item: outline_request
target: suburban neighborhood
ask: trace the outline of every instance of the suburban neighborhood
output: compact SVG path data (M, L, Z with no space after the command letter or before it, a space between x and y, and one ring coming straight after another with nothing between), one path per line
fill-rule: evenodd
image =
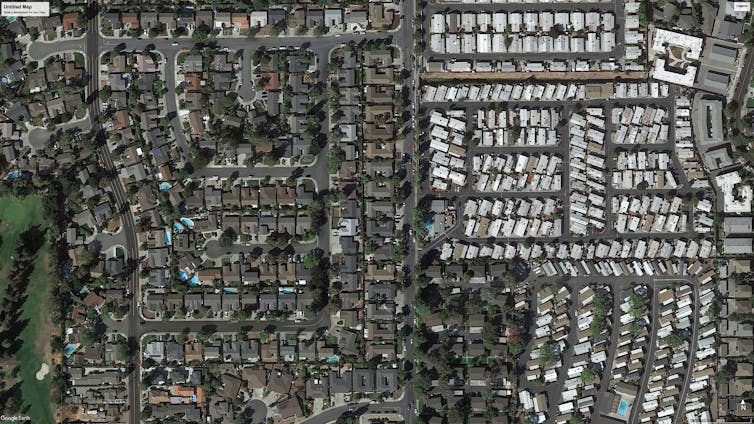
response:
M510 1L404 0L336 2L214 1L152 2L57 0L48 2L4 2L0 26L0 276L0 402L2 419L14 422L328 424L382 423L433 424L600 424L748 422L754 417L754 273L754 31L751 1Z

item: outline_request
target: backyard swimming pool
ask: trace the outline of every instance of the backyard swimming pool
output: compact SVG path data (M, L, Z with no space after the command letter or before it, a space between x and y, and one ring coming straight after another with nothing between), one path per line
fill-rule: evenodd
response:
M627 415L628 402L624 400L621 400L618 407L617 414L623 417L626 417Z

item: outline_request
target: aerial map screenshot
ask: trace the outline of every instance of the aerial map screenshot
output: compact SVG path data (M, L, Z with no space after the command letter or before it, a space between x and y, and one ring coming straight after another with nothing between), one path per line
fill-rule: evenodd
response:
M718 424L754 422L754 54L754 0L0 0L0 423L379 424Z

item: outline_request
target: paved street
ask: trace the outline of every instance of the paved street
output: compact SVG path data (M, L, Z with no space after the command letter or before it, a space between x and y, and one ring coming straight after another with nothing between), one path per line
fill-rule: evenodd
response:
M171 49L160 52L165 55L165 87L167 90L165 97L165 104L166 110L182 162L185 163L189 160L189 154L190 150L189 143L184 132L180 117L178 113L177 97L175 91L177 86L176 75L176 69L177 51Z
M250 102L254 96L251 56L258 48L308 48L315 54L317 79L324 81L327 76L329 55L333 49L352 43L386 39L399 47L403 67L411 74L402 81L411 93L408 109L412 117L397 144L398 154L412 158L409 181L419 166L416 120L419 114L420 65L424 59L496 60L518 58L522 53L476 54L447 54L427 53L427 58L416 54L414 30L416 0L403 0L401 4L401 26L395 31L298 37L214 38L209 41L212 45L241 53L240 94L243 104ZM564 235L540 240L566 242L644 238L675 239L695 236L691 229L683 233L641 233L619 234L611 227L616 218L607 205L605 231L584 237L572 235L568 230L570 201L568 124L558 128L560 144L542 147L470 147L467 154L542 152L562 158L563 189L551 192L478 193L468 185L460 192L430 193L427 186L414 184L405 204L403 226L412 226L412 216L423 196L431 194L452 201L456 208L456 223L440 237L430 242L423 250L411 236L404 265L410 280L422 254L441 245L447 239L461 239L481 244L490 238L464 238L462 217L463 203L471 197L504 198L555 197L562 203ZM158 51L165 58L165 108L182 163L190 162L191 140L184 132L175 90L178 85L176 63L179 54L194 47L191 38L115 39L101 36L96 19L89 21L90 30L84 38L32 43L27 51L30 57L37 61L62 51L83 51L87 57L89 120L74 124L95 133L99 141L105 138L100 120L100 102L98 96L99 55L113 49ZM139 274L137 269L128 275L130 312L122 321L106 320L109 329L135 340L146 334L171 332L198 331L207 326L214 326L220 332L258 331L268 329L292 332L329 328L332 310L327 308L311 320L297 323L292 321L163 320L143 320ZM330 189L330 176L327 169L327 148L323 147L312 166L212 166L197 170L190 176L198 178L312 178L320 193ZM658 312L656 288L676 282L621 275L607 280L601 277L531 279L532 295L545 284L565 285L571 289L570 318L576 315L578 289L587 284L608 284L614 299L611 320L615 324L620 316L617 303L620 292L631 283L646 281L654 288L651 308L652 328L646 365L650 366L654 357ZM669 142L646 146L648 150L673 152L676 89L672 89L668 97L657 99L597 99L574 102L506 102L506 108L557 108L566 117L577 107L603 106L607 117L613 107L654 104L665 108L669 114ZM414 422L416 401L410 377L402 386L400 400L378 404L361 403L331 408L306 420L304 424L325 424L351 412L401 412L407 424ZM129 259L139 259L139 249L131 206L122 183L116 178L112 183L114 200L121 214L122 231L114 236L98 236L104 246L124 245ZM550 403L548 417L558 416L557 405L561 402L565 371L572 363L577 327L571 323L561 369L556 382L545 386L523 381L518 388L547 393ZM273 250L274 246L265 243L221 247L216 239L205 244L206 258L217 259L228 253L247 253ZM129 424L139 423L142 397L139 365L129 376ZM623 17L623 0L607 3L564 3L556 5L559 11L586 10L613 11L619 23ZM429 3L423 12L423 25L428 28L431 14L444 11L477 11L480 5ZM317 248L330 252L330 227L325 225L314 242L293 244L295 252L303 255ZM618 335L613 327L607 364L597 398L603 400L611 383L610 376ZM455 109L464 109L471 131L477 110L497 106L496 102L465 102L451 105ZM623 55L623 30L616 30L616 47L611 52L585 53L584 58L601 60ZM620 146L608 140L605 144L606 169L613 169L616 151L635 149L634 145ZM677 156L673 154L673 164L682 187L674 191L680 196L696 193L688 184ZM116 175L118 170L105 144L96 152L101 163ZM31 146L40 147L50 136L45 129L35 129L28 135ZM575 58L573 53L528 53L532 60ZM611 188L611 176L608 170L605 176L607 197L623 194L637 195L637 191ZM754 54L747 56L741 79L748 81L754 71ZM500 3L485 8L491 11L521 10L520 3ZM414 344L406 343L402 362L410 366L414 360ZM417 289L411 283L402 294L406 304L412 305ZM451 102L429 102L422 105L424 110L449 109ZM551 2L526 4L527 11L553 10ZM699 319L694 319L689 370L692 366ZM533 348L530 344L518 360L518 368L524 370ZM748 86L736 88L735 98L743 104ZM414 318L412 307L402 324L411 326ZM643 385L637 399L644 395L649 371L642 376ZM694 314L699 313L698 291L694 288ZM690 371L685 377L682 396L689 390ZM629 422L638 422L638 405L633 410ZM669 193L664 190L644 190L647 195ZM530 238L503 238L499 241L526 241ZM331 126L323 122L322 133L327 135ZM606 133L611 134L614 129L608 118ZM678 424L682 418L679 410L673 418ZM471 177L471 163L467 161L467 171Z
M97 95L98 91L97 81L99 58L99 38L96 32L89 31L86 38L85 50L87 57L87 64L89 108L92 130L101 147L97 151L98 159L115 175L119 175L106 144L106 137L99 121L100 109L100 102ZM121 215L121 224L126 240L127 258L131 260L138 260L139 257L135 226L128 199L120 179L116 177L113 182L112 186L117 208ZM130 301L130 312L125 319L124 334L133 341L138 333L138 318L136 313L140 295L139 277L138 269L133 269L128 276L128 288L131 294ZM135 424L139 422L140 414L140 384L138 371L132 371L128 377L128 402L130 411L129 422ZM90 20L89 25L91 29L95 26L95 21ZM96 2L93 2L91 7L96 10Z
M560 201L563 209L562 217L564 230L561 236L548 239L563 242L572 242L584 240L604 240L644 238L648 237L660 239L696 238L694 230L690 222L685 232L661 233L619 233L608 223L615 223L615 218L609 203L605 209L607 226L604 231L590 233L587 238L571 234L568 230L570 211L569 144L568 125L557 128L560 141L557 145L541 146L468 147L467 156L467 174L471 176L469 182L463 190L431 193L435 197L455 200L458 218L461 218L464 202L470 198L555 198ZM471 169L471 156L490 153L507 154L519 154L524 153L556 155L564 159L561 168L563 187L560 191L530 191L478 192L473 189L475 178ZM667 140L674 140L675 128L674 124L676 88L671 85L668 97L656 98L607 99L588 99L577 102L582 108L595 107L603 108L607 117L605 133L608 134L605 144L606 169L613 169L615 165L615 155L617 151L633 151L639 147L635 145L613 143L609 135L616 129L609 118L610 111L615 107L652 105L661 107L668 112L669 129ZM664 143L648 144L642 146L643 151L671 152L674 173L680 187L673 190L676 195L682 197L696 194L701 191L690 187L681 163L674 151L675 143L670 141ZM465 110L469 132L477 128L475 119L477 111L496 107L499 102L490 102L485 101L456 103L444 102L424 102L423 106L427 112L437 109ZM569 116L575 107L574 103L558 101L511 101L504 104L507 110L515 110L521 108L550 108L559 110L562 116ZM619 195L667 195L670 189L649 189L639 192L635 189L627 190L612 187L612 172L606 172L604 176L606 185L606 199ZM473 239L462 236L464 227L459 219L459 223L448 231L445 238L465 239L471 242L484 243L488 238ZM500 238L501 241L526 241L528 237L516 238ZM433 241L429 248L435 248L442 243L442 239ZM692 216L692 205L688 204L686 211ZM430 194L428 187L424 187L423 194ZM538 240L547 241L547 237Z
M252 243L246 244L241 244L237 243L230 247L226 248L220 246L218 240L209 240L205 246L205 252L208 257L214 259L218 259L227 254L247 253L260 252L268 252L278 248L275 246L263 243L261 244ZM319 240L306 243L295 243L289 246L295 250L298 254L303 255L319 247ZM283 250L285 250L289 247L284 247ZM321 237L326 239L328 237Z
M28 133L28 141L30 146L35 149L43 148L49 140L53 133L45 128L39 127L33 127ZM74 129L79 129L83 131L91 131L91 122L88 117L81 120L76 120L64 124L56 125L54 133L65 132Z
M688 283L694 288L694 326L690 339L693 346L688 353L689 357L687 369L692 370L695 356L698 321L698 292L696 286L684 277L674 278L653 278L630 276L619 276L606 280L600 277L546 278L534 278L529 280L531 292L530 300L532 308L536 308L536 293L547 285L568 287L571 293L569 316L572 320L561 366L558 370L558 381L543 386L541 383L526 381L522 376L519 380L519 390L525 389L534 394L543 392L547 395L549 406L548 417L554 417L558 415L557 407L562 401L563 384L568 378L566 371L572 365L573 347L578 329L575 324L578 290L587 285L606 285L610 287L613 297L613 324L619 321L619 293L634 284L647 284L651 289L651 304L649 308L651 327L649 334L648 350L644 358L645 369L643 374L637 399L628 423L638 423L643 395L646 389L651 368L653 364L660 310L658 302L658 294L659 290L677 283ZM600 402L615 382L611 375L614 350L617 346L617 335L616 326L608 327L611 331L609 349L610 353L605 370L602 374L593 419L594 423L609 423L613 422L597 415L606 409L606 405ZM525 351L519 356L517 366L519 370L525 369L534 346L529 342ZM687 390L692 372L688 372L685 377L683 393ZM682 415L676 412L674 423L682 423ZM535 325L531 324L530 329L530 336L533 341Z
M236 333L248 331L261 331L267 329L274 329L274 331L290 332L309 331L329 327L330 323L330 311L327 307L311 320L299 323L295 323L291 321L279 321L273 320L263 321L259 320L249 321L229 321L226 319L192 320L142 320L139 324L137 339L146 334L157 333L176 333L183 332L186 328L193 332L199 331L206 326L214 326L218 332Z
M511 52L489 53L443 53L433 52L427 47L427 60L449 60L453 61L462 60L470 61L474 60L501 61L506 59L515 61L523 56L532 60L573 60L577 59L606 60L625 56L624 31L618 27L615 31L615 46L611 51L603 52ZM585 11L612 12L615 16L615 22L624 22L624 0L616 0L610 2L576 3L559 2L555 4L548 2L527 3L523 6L517 2L485 4L483 10L488 13L521 11L534 12L549 11L566 12ZM436 13L463 12L480 12L480 5L473 3L445 3L429 2L424 11L424 27L429 29L431 16ZM427 30L424 35L424 40L427 46L430 46L430 34Z
M658 297L654 289L653 288L652 299L650 310L651 316L651 329L649 335L649 339L648 350L644 358L645 364L647 364L643 373L636 399L643 399L647 386L649 378L649 364L654 363L654 356L656 349L656 340L658 325L658 320L657 320L659 308ZM640 407L633 407L629 421L631 423L638 422L637 418L640 414Z
M61 39L54 42L33 42L28 49L28 55L36 61L63 51L80 51L85 53L87 60L89 120L70 125L86 130L90 129L101 139L105 140L99 120L100 104L98 98L99 54L118 48L125 50L155 50L165 57L165 107L181 158L184 163L189 160L190 147L179 116L176 95L176 59L179 52L192 48L193 44L190 38L170 39L114 39L103 37L98 31L97 17L90 20L87 36L77 39ZM391 39L395 34L401 38L406 68L414 69L412 27L403 24L397 31L317 37L241 38L218 38L212 41L219 47L241 52L244 60L241 76L242 85L241 95L251 95L250 64L248 53L262 47L268 48L308 46L316 54L318 76L323 79L327 72L328 55L333 48L349 43L357 43L373 40ZM273 327L280 330L293 331L325 327L329 325L329 310L324 311L312 321L303 323L252 321L248 322L206 321L188 321L148 322L140 319L140 295L138 271L129 274L130 312L122 321L106 321L111 331L117 331L132 339L138 339L141 335L154 332L183 331L186 327L195 332L205 325L216 325L219 331L240 331ZM206 168L196 172L195 177L222 177L286 178L296 175L314 179L319 191L329 189L329 178L325 164L328 160L326 147L319 154L313 167ZM122 231L118 236L126 246L128 258L135 259L139 256L133 217L122 183L116 179L113 185L115 201L121 213ZM129 388L128 399L130 424L140 422L140 372L138 367L128 375ZM329 252L329 229L325 226L320 233L317 242L296 245L297 251L305 252L317 247ZM99 160L116 175L117 169L107 148L102 146L98 151ZM349 408L335 408L306 422L326 422L339 416ZM31 146L41 146L50 136L45 130L37 129L29 134ZM403 407L413 403L410 385L402 401L392 406ZM218 244L211 241L206 248L208 256L221 254ZM234 246L231 251L244 251L259 247L267 250L272 246L260 245L256 246ZM413 16L414 1L404 1L404 14ZM418 80L418 73L414 72L410 85L413 90ZM412 151L413 142L407 140L403 151ZM113 244L115 239L108 238L103 244ZM410 349L406 357L411 361L412 353ZM89 7L96 9L96 2L92 2ZM410 263L415 260L415 254L411 254ZM413 288L408 299L413 297Z

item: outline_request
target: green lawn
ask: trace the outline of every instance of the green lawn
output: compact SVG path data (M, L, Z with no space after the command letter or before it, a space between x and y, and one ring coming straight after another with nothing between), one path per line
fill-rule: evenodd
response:
M31 275L27 292L28 296L22 314L22 320L29 320L19 336L23 343L16 355L17 362L20 367L21 392L26 412L34 423L54 423L51 405L50 380L50 372L43 381L38 381L35 376L40 367L46 352L49 352L50 330L49 317L47 313L50 290L54 283L53 270L50 269L51 245L47 239L37 255L34 271ZM11 266L11 260L19 235L28 228L37 225L45 229L49 224L45 215L42 198L37 196L32 196L21 199L14 197L0 197L0 234L3 240L0 250L0 292L4 293L9 282L7 273ZM48 353L47 360L52 372L53 366Z
M301 165L309 165L313 163L315 159L315 156L311 155L305 155L301 157L300 162Z
M82 53L74 53L74 57L75 63L77 67L84 68L85 66L85 59Z

